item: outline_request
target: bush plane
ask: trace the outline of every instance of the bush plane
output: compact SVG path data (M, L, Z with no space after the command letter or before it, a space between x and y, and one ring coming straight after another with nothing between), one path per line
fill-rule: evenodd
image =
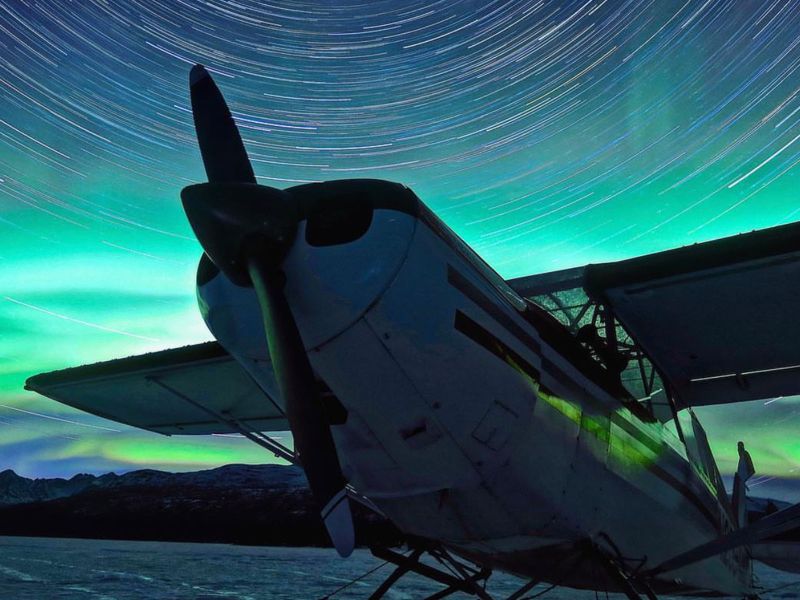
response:
M486 579L494 569L514 574L526 583L510 597L521 598L538 583L626 594L631 600L663 594L695 596L752 596L760 592L753 575L753 560L800 574L800 503L748 520L745 481L753 470L744 448L732 495L728 494L694 407L800 394L800 326L789 309L800 295L800 222L631 259L504 280L404 185L381 180L355 179L302 184L284 190L258 185L241 137L219 89L205 68L197 64L190 72L190 96L196 132L208 182L187 186L181 193L184 211L204 251L197 272L198 308L216 341L37 375L26 381L27 389L95 415L164 435L240 434L288 461L302 466L331 541L342 557L351 554L355 541L351 502L363 503L391 520L410 539L408 549L372 548L374 554L398 566L370 598L381 598L404 573L417 572L446 586L436 599L458 591L487 599ZM293 449L279 442L271 432L292 431Z

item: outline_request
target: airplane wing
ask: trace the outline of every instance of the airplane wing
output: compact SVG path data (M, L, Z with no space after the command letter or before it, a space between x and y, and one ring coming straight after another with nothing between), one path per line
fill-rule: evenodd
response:
M509 280L509 285L521 295L545 306L565 323L579 316L574 309L584 300L609 307L620 324L644 352L673 391L678 407L718 404L800 394L800 321L794 312L800 303L800 222L780 226L613 263L591 264L584 267Z
M36 375L27 380L25 388L76 408L115 421L166 435L191 434L233 433L245 429L249 431L289 431L288 422L279 406L258 386L247 372L216 342L206 343Z

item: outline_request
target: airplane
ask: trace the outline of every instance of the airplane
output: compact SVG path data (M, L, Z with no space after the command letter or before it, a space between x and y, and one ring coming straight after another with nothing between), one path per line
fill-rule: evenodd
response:
M238 433L303 469L330 539L340 555L348 556L356 545L350 502L360 502L390 519L409 538L408 549L372 548L372 553L397 567L370 597L381 598L403 574L414 571L446 586L435 598L461 592L488 599L486 580L494 570L515 574L526 582L509 598L520 599L537 584L624 593L632 600L664 594L754 596L760 591L751 570L754 559L800 574L800 503L748 522L745 479L753 472L744 458L729 497L694 407L800 394L800 326L789 309L800 294L800 222L636 258L504 280L403 184L360 178L305 184L282 190L257 184L241 136L219 89L203 65L190 72L190 96L196 132L208 182L189 186L180 192L185 213L204 250L197 271L198 308L216 341L36 375L26 382L27 389L95 415L165 435ZM288 430L294 438L291 450L269 433Z

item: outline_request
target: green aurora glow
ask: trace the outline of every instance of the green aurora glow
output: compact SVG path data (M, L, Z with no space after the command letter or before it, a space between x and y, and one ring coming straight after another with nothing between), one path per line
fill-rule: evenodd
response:
M800 10L759 2L566 3L374 2L367 16L359 4L243 2L233 11L221 0L185 11L176 4L139 0L123 3L0 7L0 23L9 33L0 48L0 313L0 464L26 475L45 476L148 467L185 470L236 462L269 462L272 457L244 440L229 437L167 438L103 421L21 390L26 377L40 372L211 339L196 309L193 274L200 253L177 199L183 185L204 180L188 110L187 65L201 61L218 72L217 78L241 125L261 183L287 186L299 181L348 177L378 177L406 183L506 278L623 258L792 221L800 215L800 115L797 79ZM796 476L800 460L800 400L786 399L698 410L724 473L734 470L737 440L746 440L760 475Z

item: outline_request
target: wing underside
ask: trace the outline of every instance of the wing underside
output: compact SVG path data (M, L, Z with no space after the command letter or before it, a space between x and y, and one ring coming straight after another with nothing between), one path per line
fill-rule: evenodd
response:
M73 407L111 420L163 434L197 434L232 433L244 429L250 431L282 431L290 429L282 410L254 381L248 373L216 342L200 344L37 375L26 381L26 388Z
M800 298L800 223L785 225L614 263L599 264L558 272L515 279L508 282L518 293L535 301L548 296L561 303L552 310L564 321L570 299L579 292L589 301L608 307L619 322L657 368L662 378L670 387L679 407L717 404L800 394L800 323L795 314Z

